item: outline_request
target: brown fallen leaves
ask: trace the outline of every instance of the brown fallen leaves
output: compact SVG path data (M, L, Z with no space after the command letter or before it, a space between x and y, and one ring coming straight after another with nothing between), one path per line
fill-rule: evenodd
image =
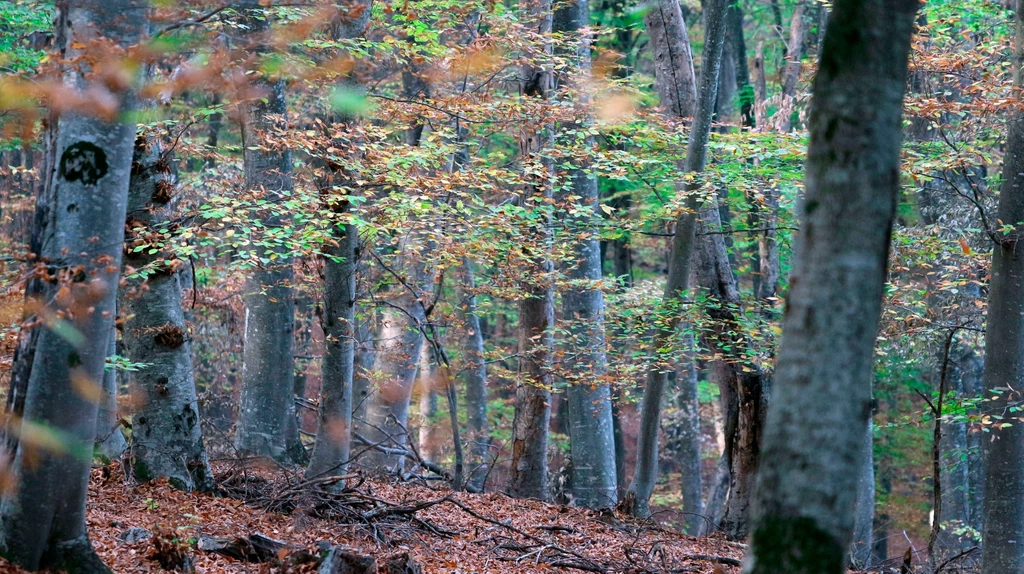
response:
M316 552L318 543L347 546L356 551L382 558L407 552L422 566L424 572L469 573L554 572L581 572L551 558L551 547L567 550L605 568L607 572L654 572L683 571L703 574L739 572L739 568L707 560L708 555L741 559L742 546L716 538L694 538L674 531L612 515L527 500L517 500L498 493L475 494L457 493L379 479L366 481L361 488L381 500L407 507L449 496L457 503L435 504L416 512L417 518L453 535L443 537L411 524L386 523L376 532L365 524L346 524L315 518L298 510L287 514L258 510L237 499L179 492L162 483L139 485L127 483L119 469L94 470L88 498L88 525L93 544L104 561L117 573L165 572L156 559L154 544L191 547L200 536L231 537L259 533ZM191 560L197 573L245 572L314 572L314 565L285 567L241 562L219 554L192 550ZM122 541L119 536L130 528L143 528L159 535L135 541ZM0 573L22 572L6 564L0 564Z

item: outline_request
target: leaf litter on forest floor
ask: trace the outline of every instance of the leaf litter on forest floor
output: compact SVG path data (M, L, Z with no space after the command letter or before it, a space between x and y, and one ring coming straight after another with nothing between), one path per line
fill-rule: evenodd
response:
M138 486L128 481L116 464L104 469L94 469L90 485L87 516L90 537L101 558L117 573L165 572L153 555L156 540L167 546L169 533L177 533L178 548L191 546L194 571L202 573L236 572L316 572L315 563L284 565L277 561L260 564L243 562L217 553L194 549L200 537L231 538L260 534L317 555L326 546L340 546L381 559L407 553L427 572L474 573L547 572L578 572L582 569L609 572L688 572L703 574L739 572L737 567L708 559L717 556L729 561L742 559L742 546L717 537L696 538L652 524L632 520L620 515L514 498L498 493L470 494L400 482L385 477L366 479L358 489L377 505L363 514L382 517L379 526L319 518L298 508L287 513L264 510L255 501L286 490L295 478L283 472L257 471L249 473L255 486L245 500L177 491L163 481ZM0 573L22 571L5 563L0 563ZM156 537L139 536L140 529L160 534ZM435 527L435 533L422 524Z

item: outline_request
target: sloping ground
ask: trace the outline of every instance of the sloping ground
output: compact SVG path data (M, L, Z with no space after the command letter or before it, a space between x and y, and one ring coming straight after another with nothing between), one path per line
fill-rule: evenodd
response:
M354 486L337 495L315 495L294 476L281 472L242 472L222 468L221 480L227 491L246 500L178 492L164 483L137 486L126 481L117 465L94 471L88 501L88 520L91 538L101 557L118 573L162 572L153 551L159 545L164 554L189 555L196 572L316 572L316 560L326 548L340 545L358 553L375 556L380 561L406 552L427 572L476 573L537 572L681 572L731 574L740 571L729 563L742 557L742 547L716 538L698 539L652 525L568 507L514 499L497 493L477 494L458 493L409 484L395 484L383 479L349 481ZM250 563L195 548L200 539L244 537L258 533L290 545L265 563ZM287 565L303 555L307 562ZM1 572L16 572L8 565Z

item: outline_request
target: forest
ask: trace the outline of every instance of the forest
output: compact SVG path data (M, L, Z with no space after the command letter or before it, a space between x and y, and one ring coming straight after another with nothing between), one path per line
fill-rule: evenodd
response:
M940 573L1024 574L1024 333L1024 128L1024 0L0 0L0 474L0 572L274 572L355 574L558 572L747 574Z

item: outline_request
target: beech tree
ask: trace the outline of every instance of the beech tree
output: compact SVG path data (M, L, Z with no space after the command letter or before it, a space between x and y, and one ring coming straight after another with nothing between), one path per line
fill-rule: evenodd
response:
M270 212L261 224L272 232L279 229L282 234L269 246L270 256L248 275L246 291L245 339L242 372L242 384L235 444L239 452L280 460L295 460L301 463L305 456L296 437L287 436L288 421L294 418L295 407L293 397L294 382L293 343L295 304L293 292L294 273L285 235L288 217ZM266 138L268 134L286 115L286 105L283 82L265 76L253 82L262 94L241 104L241 129L244 148L245 181L247 189L260 194L272 205L279 205L288 200L293 191L291 153L286 149L280 149ZM268 49L270 21L265 9L250 2L242 12L246 33L244 37L256 53Z
M334 226L334 239L326 251L324 263L324 302L321 322L325 340L316 440L307 469L307 477L318 477L344 472L350 460L353 407L353 379L355 370L356 302L357 297L356 286L358 263L358 226L341 218ZM352 38L361 35L370 18L370 6L367 1L350 7L348 13L339 12L333 30L336 38ZM327 188L324 192L327 204L343 218L351 214L354 207L346 197L336 197L337 188L346 183L343 172L325 176ZM338 123L344 123L350 118L337 117ZM347 149L348 154L356 154L356 149Z
M627 494L627 508L635 515L646 516L650 513L648 504L657 478L657 446L664 391L668 378L667 367L658 360L649 367L643 397L637 448L637 466ZM698 175L706 168L708 146L715 103L717 98L718 75L724 41L725 2L716 0L707 5L707 19L710 31L705 42L705 70L701 77L694 118L689 136L684 169L686 173ZM667 348L680 322L679 308L688 286L691 258L694 248L698 212L702 203L695 192L700 188L696 180L681 187L687 192L686 209L677 218L669 261L669 271L662 303L668 318L654 330L655 349ZM682 72L666 70L658 81L677 85L676 89L664 88L658 92L685 93L678 82L683 81L685 86L686 71L692 69L692 60L675 64L682 67ZM665 33L663 41L679 43L678 37L650 28L652 38ZM684 25L677 34L686 34Z
M918 2L914 0L851 0L835 2L814 84L810 123L811 136L806 167L806 194L801 207L802 224L776 368L772 405L764 431L749 554L744 570L753 573L842 573L853 532L853 515L865 429L871 410L872 357L881 307L899 180L899 149L908 57Z
M516 387L515 414L512 430L512 458L507 490L514 496L546 500L549 493L547 456L551 410L553 331L555 322L554 295L551 279L553 265L550 259L550 216L542 213L540 224L531 230L536 236L537 250L523 253L532 274L523 287L524 295L519 304L518 344L519 348L520 379ZM536 119L524 136L522 161L535 163L540 173L523 194L523 204L536 209L552 198L551 162L543 156L554 144L553 126ZM552 71L542 64L525 66L522 71L523 82L520 89L521 96L545 100L550 97L553 82ZM529 29L543 38L552 31L552 0L531 0L524 7ZM542 53L549 54L553 51L550 42L542 41Z
M1024 339L1024 298L1020 295L1024 280L1024 259L1017 249L1021 236L1020 223L1024 218L1024 112L1016 107L1010 111L1003 167L1003 183L1000 191L997 218L1007 227L998 235L993 249L989 299L988 322L985 335L986 355L983 378L984 388L994 396L993 413L1010 413L1019 399L1016 389L1024 377L1024 368L1019 359ZM992 430L993 437L983 443L985 484L982 570L988 572L1011 572L1024 568L1024 549L1020 543L1024 536L1024 526L1020 519L1024 504L1024 481L1021 476L1020 465L1024 451L1024 427L1015 420ZM1014 100L1019 106L1024 80L1021 75L1024 64L1024 2L1018 0L1015 5L1015 23L1016 37L1012 54Z
M194 381L190 336L182 307L182 290L179 271L184 265L180 259L165 259L148 253L148 241L169 223L175 186L168 157L158 138L142 134L135 141L125 227L127 232L124 261L132 273L123 289L120 312L125 318L121 329L126 355L131 362L147 365L144 369L128 374L134 406L130 452L134 475L140 482L166 476L176 487L186 490L213 491L214 483L201 432L197 395Z
M562 294L564 317L579 323L575 330L582 371L588 372L586 377L570 381L566 392L569 414L570 455L572 467L571 487L575 503L592 508L610 508L617 503L614 442L609 384L602 380L607 374L604 327L604 300L602 292L595 284L602 275L597 226L599 209L598 181L583 169L571 171L571 194L580 197L578 201L590 210L579 223L583 236L575 247L576 261L570 263L569 277L581 285ZM576 65L577 82L582 89L579 95L581 106L589 103L586 84L591 70L590 39L586 31L589 19L589 8L586 0L578 0L568 5L555 8L552 30L573 35L572 42L578 42L577 52L569 57ZM593 138L589 138L583 145L593 145Z
M78 572L109 572L93 551L86 531L85 510L88 481L104 367L114 321L135 126L119 116L132 108L133 94L105 92L117 102L113 108L64 114L49 126L53 133L46 166L45 218L42 222L42 255L48 265L38 304L43 306L38 314L47 326L40 328L35 340L13 468L19 488L5 495L1 507L0 549L8 559L29 569L52 567ZM57 2L56 34L58 50L69 60L89 49L105 45L122 54L143 38L146 20L144 3L131 0L81 1ZM88 63L81 60L65 69L64 84L77 92L109 89L90 77ZM52 432L60 437L61 448L54 448L41 437Z

